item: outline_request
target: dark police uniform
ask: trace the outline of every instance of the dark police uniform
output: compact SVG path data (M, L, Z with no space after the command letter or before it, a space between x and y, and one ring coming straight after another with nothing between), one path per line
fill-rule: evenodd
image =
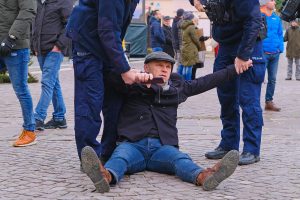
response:
M80 0L79 5L75 7L72 13L67 26L67 36L71 38L73 42L73 54L75 81L75 135L78 153L80 158L81 151L84 146L92 146L98 155L110 156L114 148L117 135L116 125L122 102L121 96L114 91L110 85L104 85L105 79L105 73L112 73L121 74L130 70L130 67L124 55L122 43L127 28L130 22L139 0ZM101 125L101 119L100 114L103 106L104 124L104 130L101 145L96 139L99 133Z
M247 71L243 73L233 81L228 82L217 88L218 97L221 105L221 118L223 126L221 133L222 139L219 145L222 149L227 150L235 149L239 151L240 131L240 117L239 106L242 110L243 130L243 139L244 143L243 152L251 153L252 155L259 156L260 152L261 138L263 122L262 111L260 104L261 88L265 73L265 63L263 58L262 41L258 39L258 35L262 20L260 10L260 5L258 0L222 0L229 14L229 21L222 24L213 24L212 33L214 38L220 45L219 52L214 64L214 71L218 71L224 68L228 65L233 64L236 57L246 61L249 59L253 59L253 66ZM190 0L191 4L194 1Z

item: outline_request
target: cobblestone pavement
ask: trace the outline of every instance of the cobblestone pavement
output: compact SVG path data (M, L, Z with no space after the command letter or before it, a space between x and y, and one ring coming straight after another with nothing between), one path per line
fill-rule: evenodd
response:
M282 107L282 112L277 113L269 112L264 112L264 122L261 162L248 166L238 167L235 173L227 180L222 183L215 191L205 192L199 187L183 182L172 176L159 174L151 172L145 172L125 177L119 185L111 188L111 192L103 195L94 192L94 188L87 176L79 171L79 162L76 154L73 128L74 124L73 93L73 72L70 64L65 63L61 74L62 87L67 107L68 130L49 130L38 133L38 145L22 148L11 148L11 143L21 130L22 119L19 105L12 88L9 84L0 85L0 194L0 199L112 199L116 200L147 199L189 199L275 199L284 200L289 199L300 200L300 96L300 81L285 81L286 69L286 59L282 56L280 63L275 99L276 104ZM196 163L204 167L212 166L215 162L204 158L204 154L207 150L211 150L218 145L221 125L219 118L219 106L215 89L204 94L193 97L180 106L178 124L181 150L190 154ZM35 106L40 93L40 84L30 84ZM211 72L213 59L209 58L204 69L198 69L198 75L205 74ZM31 69L39 78L40 74L35 66ZM134 66L142 66L141 62L135 62ZM264 96L266 84L264 84L262 96ZM48 120L51 116L52 110L50 107Z

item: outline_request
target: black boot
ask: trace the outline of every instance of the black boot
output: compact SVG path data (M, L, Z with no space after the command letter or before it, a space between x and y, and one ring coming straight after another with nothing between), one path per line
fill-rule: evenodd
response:
M214 151L208 152L205 154L205 157L209 159L221 159L230 151L225 150L221 147L217 147Z
M257 155L252 154L248 152L243 152L240 157L239 161L239 165L247 165L255 163L260 161L260 157Z

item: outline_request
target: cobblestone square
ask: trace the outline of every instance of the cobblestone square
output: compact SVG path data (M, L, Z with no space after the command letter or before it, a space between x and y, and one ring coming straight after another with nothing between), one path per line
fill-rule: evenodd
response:
M38 133L38 144L24 148L12 148L11 143L18 135L21 130L22 118L19 104L10 84L0 84L0 199L70 199L135 200L159 199L166 200L221 199L290 200L300 200L300 80L285 81L287 63L285 56L281 54L274 101L282 108L282 112L264 112L264 123L261 153L261 161L255 164L247 166L239 166L234 174L220 185L215 191L205 192L201 188L181 181L176 177L150 172L145 172L125 177L117 186L111 188L111 192L104 194L95 193L93 184L86 175L80 172L74 138L73 77L72 64L65 62L61 71L60 77L64 96L67 107L67 116L68 128L64 130L47 130ZM207 160L204 156L205 152L213 149L219 144L220 136L221 122L219 118L219 112L220 108L215 89L191 98L180 106L178 117L178 125L181 150L188 153L199 164L204 167L212 166L216 161ZM30 84L31 93L36 106L40 93L40 83ZM203 69L198 69L198 76L212 72L213 58L208 58ZM36 62L35 66L29 69L39 78L41 77ZM261 103L263 107L266 84L263 84ZM140 61L133 61L132 65L138 68L144 64ZM50 120L52 111L52 104L47 115Z

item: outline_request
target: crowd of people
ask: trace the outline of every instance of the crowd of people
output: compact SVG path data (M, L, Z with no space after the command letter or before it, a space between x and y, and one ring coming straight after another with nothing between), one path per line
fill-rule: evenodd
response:
M204 67L204 63L203 54L206 49L204 41L210 38L203 35L203 29L199 29L198 26L199 18L194 15L191 11L185 11L182 9L178 9L176 12L176 16L174 17L172 27L171 24L171 16L162 16L161 12L157 10L152 11L148 21L149 21L151 47L153 52L162 51L168 53L171 57L175 57L176 61L177 73L183 76L187 80L194 80L196 76L196 69Z
M275 0L256 0L249 4L249 0L224 1L224 16L214 15L202 5L199 0L190 0L191 5L201 12L206 12L212 22L213 38L218 44L218 52L213 68L213 73L197 78L196 70L204 66L203 53L206 49L204 42L210 38L203 35L203 30L198 28L198 18L192 12L178 9L171 25L171 16L165 16L158 10L154 10L149 17L149 30L152 53L145 57L143 73L132 69L124 53L122 44L126 31L139 0L94 1L90 0L80 1L75 8L73 0L9 0L0 0L0 70L5 66L8 70L12 85L21 106L23 117L23 131L12 146L21 147L36 144L36 130L67 128L65 104L60 84L59 73L63 57L67 53L72 42L75 94L75 139L82 172L86 173L91 179L99 192L108 192L111 184L117 184L127 172L131 174L146 170L175 175L184 181L200 186L205 190L212 190L233 173L238 165L249 165L260 161L260 153L263 119L260 101L262 84L267 70L268 82L265 100L265 110L280 111L273 101L279 57L284 50L284 41L287 41L287 49L288 67L286 80L292 80L292 64L296 63L296 80L300 81L300 29L297 21L292 21L284 36L280 19L274 11ZM176 127L178 106L191 96L200 94L216 87L221 108L222 129L220 142L216 149L205 154L207 159L221 159L211 168L204 169L192 161L191 157L179 150L178 132ZM37 58L42 72L41 87L41 95L35 110L27 83L28 66L30 50ZM239 155L240 132L240 107L243 111L243 139L244 145ZM51 120L45 123L48 108L52 100L54 110ZM97 139L102 123L100 112L103 112L104 126L101 143ZM177 73L172 73L174 66Z

